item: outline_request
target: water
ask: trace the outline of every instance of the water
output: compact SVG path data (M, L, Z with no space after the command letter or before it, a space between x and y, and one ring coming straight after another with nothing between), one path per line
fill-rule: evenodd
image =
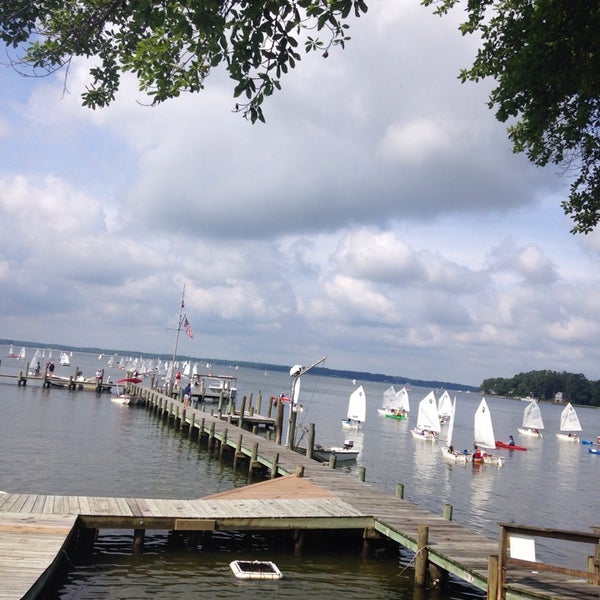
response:
M398 483L405 485L405 498L440 514L447 503L454 507L454 520L497 539L499 521L583 531L597 524L597 483L600 472L600 456L590 455L585 445L561 443L555 438L562 406L542 404L546 430L542 440L524 438L516 433L526 403L488 397L497 439L505 439L511 434L530 449L526 452L499 451L508 457L504 467L447 464L440 456L439 445L418 442L409 434L416 418L417 403L430 390L413 388L410 393L412 413L408 421L390 420L376 414L387 385L362 381L368 398L368 417L361 432L348 432L341 429L349 394L356 388L352 381L308 375L302 377L300 431L310 423L316 423L316 441L324 445L339 444L349 436L361 451L357 464L342 467L354 477L358 466L365 466L367 481L393 494ZM219 462L144 410L114 405L106 395L45 388L32 384L19 388L14 381L0 380L0 399L3 415L0 425L1 489L13 492L76 495L187 498L200 497L246 484L246 476ZM257 535L239 540L229 535L218 541L217 548L184 549L165 532L150 533L143 557L131 556L131 533L103 532L91 557L70 557L74 564L64 585L55 593L57 598L149 598L158 594L170 598L207 597L254 597L273 592L285 598L328 594L335 598L413 598L410 553L363 560L358 549L343 553L318 549L298 558ZM212 370L238 376L240 395L263 393L263 413L269 397L289 392L290 378L285 374L232 367ZM241 584L231 576L227 565L232 559L259 557L275 561L286 576L279 582ZM472 447L472 423L479 396L450 392L458 398L453 442L456 448ZM591 548L539 541L536 548L539 559L582 568ZM90 377L101 365L114 381L124 374L107 368L97 355L74 353L70 367L57 367L57 375L72 375L78 365ZM600 431L600 411L577 407L585 438L595 438ZM445 600L479 596L465 587L457 587L436 597ZM2 358L1 373L16 372L25 366L16 360ZM8 353L0 347L0 357Z

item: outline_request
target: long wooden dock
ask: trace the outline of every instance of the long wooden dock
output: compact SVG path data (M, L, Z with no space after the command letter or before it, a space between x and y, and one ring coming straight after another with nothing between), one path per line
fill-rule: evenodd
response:
M145 400L147 409L171 421L182 434L201 437L219 453L230 452L235 459L247 462L249 469L261 468L271 475L271 480L200 499L160 499L0 494L0 581L4 582L3 574L10 574L11 587L1 586L0 599L34 598L50 573L61 549L76 528L91 531L103 528L134 530L134 541L142 543L144 530L163 529L185 532L209 532L217 530L277 530L301 532L315 529L358 530L366 541L382 536L426 558L431 567L453 575L482 590L488 590L490 556L498 554L499 542L426 510L286 448L257 434L239 428L218 414L209 414L194 408L184 409L179 401L145 388L138 388L138 392ZM584 580L545 573L543 577L532 575L531 570L511 571L505 589L508 600L585 600L599 597L600 587ZM22 549L14 542L15 534L28 541ZM425 528L429 536L424 547L422 537ZM30 552L31 547L39 548L39 552Z

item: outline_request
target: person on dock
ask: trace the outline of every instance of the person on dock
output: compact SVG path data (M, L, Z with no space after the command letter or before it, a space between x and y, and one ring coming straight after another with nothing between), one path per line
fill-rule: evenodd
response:
M177 371L175 378L175 389L179 389L181 378L181 372L179 371Z
M47 365L47 372L49 373L49 377L52 377L55 369L55 365L53 360L50 360Z
M39 359L36 364L35 371L35 376L40 376L41 370L41 365Z
M184 389L183 394L183 405L184 407L188 407L190 403L191 393L191 386L189 382L188 382Z

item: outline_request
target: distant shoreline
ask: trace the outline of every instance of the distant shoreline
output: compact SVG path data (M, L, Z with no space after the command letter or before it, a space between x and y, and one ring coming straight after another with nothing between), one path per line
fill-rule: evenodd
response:
M429 387L435 389L444 389L458 391L480 392L479 387L452 382L433 380L420 380L399 376L359 371L332 369L321 367L316 367L311 371L316 375L346 379L354 379L364 381L388 383L394 385ZM106 349L93 347L79 347L9 339L0 339L0 344L6 345L23 346L30 348L49 349L60 351L64 350L89 353L124 356L146 356L163 360L172 360L172 355L164 353L151 353L127 350ZM289 371L289 366L260 362L228 360L209 357L196 357L184 355L178 355L178 360L189 360L212 363L214 365L224 365L228 366L232 364L247 368L285 372Z

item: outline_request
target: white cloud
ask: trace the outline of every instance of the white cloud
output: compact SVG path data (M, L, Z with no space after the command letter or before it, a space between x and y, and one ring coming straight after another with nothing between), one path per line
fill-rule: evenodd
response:
M61 76L12 85L14 73L0 72L6 93L0 101L0 135L6 150L0 169L0 281L3 311L0 320L2 336L49 342L170 353L181 288L186 283L186 309L197 336L185 349L198 355L293 364L328 355L328 366L476 384L488 377L541 368L580 372L599 379L597 340L599 236L573 237L558 205L567 186L552 171L532 168L522 156L513 156L503 127L485 107L490 85L460 85L457 71L470 62L475 42L456 31L457 17L440 19L421 6L387 0L371 6L368 15L353 23L348 49L307 57L282 81L283 89L265 103L267 124L252 126L233 112L232 83L221 73L212 73L202 94L184 96L153 109L142 105L144 98L128 75L114 106L93 112L79 106L87 77L85 61L73 63L65 95Z

